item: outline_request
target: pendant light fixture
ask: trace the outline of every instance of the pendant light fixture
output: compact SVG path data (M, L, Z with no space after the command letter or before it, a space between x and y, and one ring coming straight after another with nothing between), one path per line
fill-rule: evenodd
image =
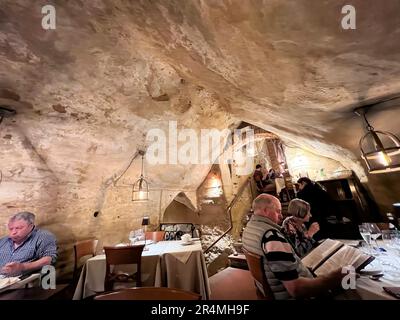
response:
M368 107L362 107L354 110L356 114L363 117L366 125L367 133L360 139L359 144L361 155L367 166L369 173L373 174L380 173L384 173L396 171L400 171L400 141L398 137L389 132L375 130L368 121L366 115L368 111Z
M132 193L132 201L138 202L147 201L148 201L149 197L149 188L147 180L144 177L143 171L144 169L144 157L145 153L143 150L139 150L139 155L140 155L142 159L141 174L138 180L133 184Z

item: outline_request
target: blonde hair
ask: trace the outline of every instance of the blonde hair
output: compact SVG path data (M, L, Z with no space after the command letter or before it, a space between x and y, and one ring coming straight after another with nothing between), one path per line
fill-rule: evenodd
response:
M309 213L311 208L309 203L303 200L299 199L294 199L290 201L288 208L288 214L298 218L304 218Z

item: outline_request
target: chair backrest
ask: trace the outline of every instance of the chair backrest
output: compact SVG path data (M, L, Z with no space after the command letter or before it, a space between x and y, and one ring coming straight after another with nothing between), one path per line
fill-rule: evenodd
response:
M243 247L243 252L246 257L247 263L250 271L254 279L262 286L264 293L265 298L269 300L273 300L275 299L272 291L268 283L264 270L263 264L263 260L261 256L257 254L250 252L244 248Z
M193 237L197 237L196 232L196 228L193 223L166 223L162 222L164 223L160 223L160 230L165 231L165 240L181 240L181 236L184 234L188 233L189 234Z
M201 300L201 295L191 292L180 289L161 287L137 287L135 288L130 288L115 292L99 295L98 295L93 299L97 300Z
M114 282L122 282L132 280L136 280L136 286L139 287L141 286L141 256L145 245L133 245L129 246L119 247L109 246L105 246L104 250L106 257L106 272L104 286L106 291L111 291L113 289ZM111 272L111 265L122 265L125 264L137 264L137 272L134 274L116 274Z
M145 236L146 240L153 240L155 242L163 241L165 237L165 231L148 231L150 232L145 232Z
M379 229L382 230L389 230L389 227L390 229L389 223L376 223Z
M78 280L80 267L79 264L81 258L86 256L90 256L92 257L96 255L96 250L98 242L98 240L96 239L90 239L86 240L80 241L74 244L74 263L73 280L74 282Z

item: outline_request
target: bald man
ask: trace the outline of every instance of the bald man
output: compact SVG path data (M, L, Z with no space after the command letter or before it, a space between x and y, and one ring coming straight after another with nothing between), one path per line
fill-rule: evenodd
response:
M263 257L265 274L274 296L278 300L315 297L329 293L330 290L338 288L344 275L339 269L325 276L314 278L310 272L303 264L283 234L279 225L282 221L283 217L281 211L281 203L276 197L266 194L260 194L253 202L253 209L254 213L243 232L243 247L247 250ZM261 291L262 287L258 286Z

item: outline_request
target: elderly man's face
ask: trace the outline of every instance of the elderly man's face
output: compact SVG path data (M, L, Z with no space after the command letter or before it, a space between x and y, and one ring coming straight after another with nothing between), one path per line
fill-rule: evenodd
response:
M18 220L10 221L8 225L9 235L10 238L17 244L23 241L26 237L32 230L33 226L26 221L22 219Z
M274 202L274 204L273 208L266 208L266 214L271 220L277 224L279 224L282 222L283 218L282 212L281 205L280 201L276 199Z
M277 220L275 220L277 224L280 224L281 223L283 219L281 203L278 201L276 201L275 210L275 219Z

